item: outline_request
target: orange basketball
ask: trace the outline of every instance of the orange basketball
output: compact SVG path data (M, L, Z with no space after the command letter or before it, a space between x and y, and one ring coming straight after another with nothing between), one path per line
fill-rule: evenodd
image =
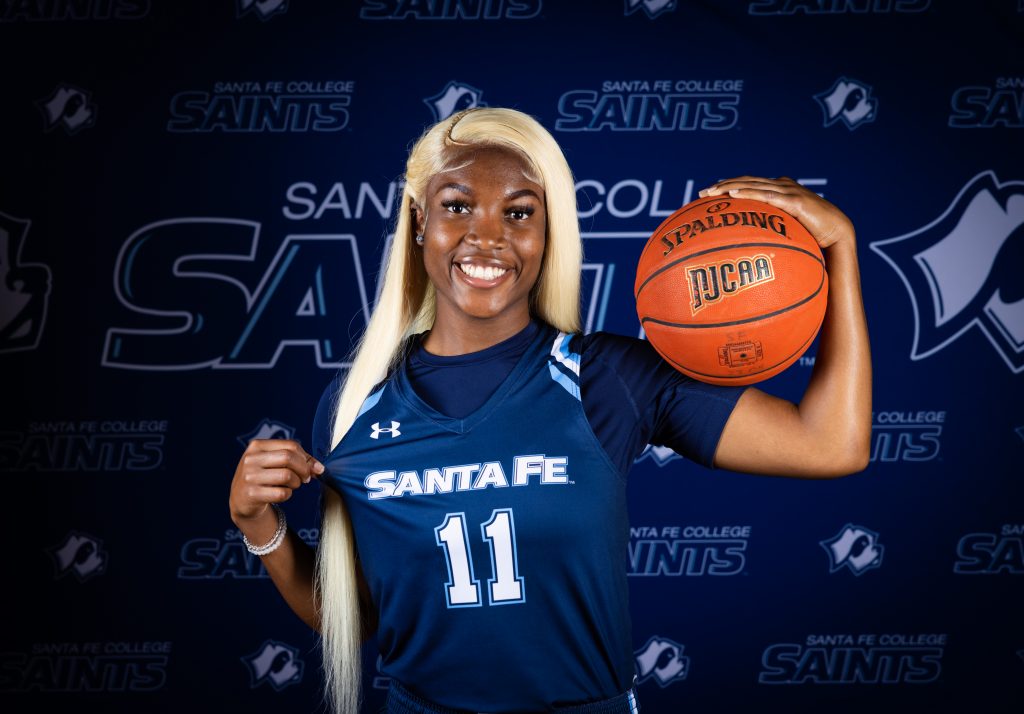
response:
M783 371L803 354L818 333L826 309L828 280L820 247L806 229L790 215L766 203L753 200L718 196L699 199L680 208L662 223L647 242L639 258L634 289L638 315L648 339L664 359L686 375L705 382L727 385L743 385L762 381Z

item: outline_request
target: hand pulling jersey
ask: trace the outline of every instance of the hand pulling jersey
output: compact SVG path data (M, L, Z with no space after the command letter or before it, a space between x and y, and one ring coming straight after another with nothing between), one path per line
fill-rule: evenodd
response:
M365 402L348 433L323 461L326 468L321 480L341 493L351 515L359 558L380 617L377 638L382 656L382 671L423 697L448 707L489 712L537 711L612 697L630 689L634 676L625 567L628 538L625 481L594 435L580 402L579 355L569 351L570 336L543 325L503 383L479 409L461 419L447 417L431 407L412 390L405 363Z

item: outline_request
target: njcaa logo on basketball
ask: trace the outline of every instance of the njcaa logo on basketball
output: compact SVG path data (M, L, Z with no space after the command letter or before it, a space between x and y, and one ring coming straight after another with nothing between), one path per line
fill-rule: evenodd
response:
M0 692L153 692L165 687L172 642L166 641L95 641L91 642L55 642L33 643L28 651L18 652L10 651L0 652Z
M162 465L165 438L168 428L168 420L36 421L30 423L26 431L0 431L0 472L44 471L53 472L149 471Z
M743 87L743 79L726 80L646 80L604 81L598 89L573 89L562 94L558 103L558 118L555 123L555 130L569 132L594 131L671 131L726 130L736 126L739 119L739 103Z
M226 579L239 580L265 579L269 577L260 557L249 552L243 543L241 532L235 529L227 529L221 537L199 537L188 540L182 546L180 552L180 565L177 572L178 580L222 580ZM319 528L299 528L295 530L300 538L313 548L317 547L319 540Z
M318 81L293 80L289 81L245 81L215 82L211 91L193 90L179 92L171 98L167 131L174 133L227 133L338 132L349 125L351 98L355 81Z
M695 315L709 305L719 302L723 298L736 294L758 285L772 281L775 277L771 256L765 254L689 267L687 271L687 280L690 287L691 301L691 314Z
M751 526L631 526L628 552L627 575L634 576L729 576L742 573L746 562L746 552L751 533Z
M1024 524L1004 524L998 532L983 532L969 533L963 536L958 543L956 552L957 558L954 564L954 572L960 574L985 575L997 575L1001 574L1024 575Z
M465 20L524 20L536 17L542 12L543 0L479 0L475 2L460 2L456 0L442 0L434 2L419 2L415 0L363 0L360 10L360 20L448 20L452 21Z
M952 112L949 117L948 123L951 128L992 128L996 127L1019 128L1024 127L1024 77L1002 77L996 79L992 86L983 85L963 86L954 91L951 100Z
M872 425L871 462L921 462L932 461L938 457L940 448L940 439L946 418L946 411L882 411L872 413Z
M762 669L758 676L758 683L772 685L837 684L923 684L936 681L940 677L947 634L870 634L808 635L803 643L778 643L767 646L762 655Z
M748 14L753 15L785 15L852 14L919 13L930 8L931 0L870 0L854 3L847 0L769 0L754 0L748 7Z

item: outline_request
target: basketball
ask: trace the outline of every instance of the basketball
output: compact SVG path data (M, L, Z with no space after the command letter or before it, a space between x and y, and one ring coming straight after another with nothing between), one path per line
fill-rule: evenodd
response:
M794 217L769 204L749 199L716 196L698 199L677 210L658 227L647 242L639 258L634 289L638 316L647 338L663 358L681 372L701 381L723 385L747 385L773 377L795 362L813 342L823 321L827 300L828 279L821 250L812 236Z

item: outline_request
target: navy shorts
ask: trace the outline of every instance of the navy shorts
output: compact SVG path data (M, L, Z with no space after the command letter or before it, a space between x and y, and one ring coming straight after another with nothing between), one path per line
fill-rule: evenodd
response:
M437 705L412 693L392 678L388 693L386 705L379 714L487 714L454 709ZM556 709L551 711L567 714L637 714L640 710L635 694L635 690L631 689L625 693L602 701Z

